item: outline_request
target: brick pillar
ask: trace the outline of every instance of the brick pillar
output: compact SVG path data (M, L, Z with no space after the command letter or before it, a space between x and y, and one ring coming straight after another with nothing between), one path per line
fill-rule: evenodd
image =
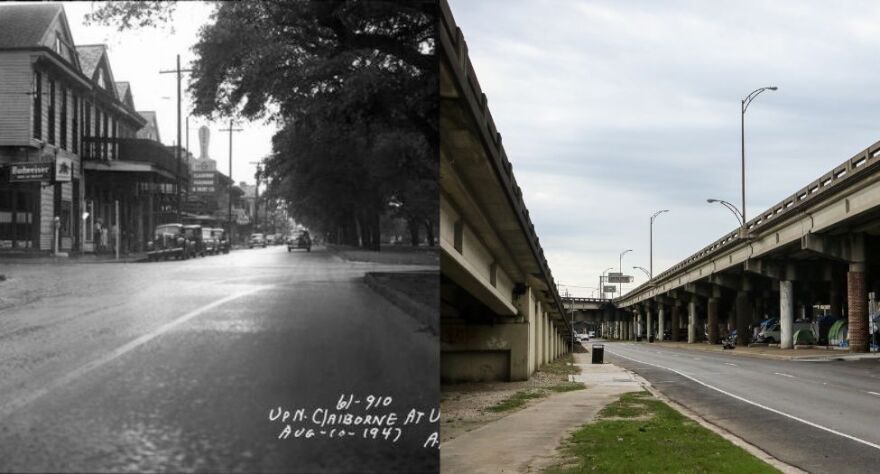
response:
M710 344L716 344L719 339L718 323L719 303L719 298L715 297L711 297L708 299L707 310L707 324L708 340Z
M865 263L851 263L847 277L848 317L849 352L868 352L867 297L867 289L865 283Z

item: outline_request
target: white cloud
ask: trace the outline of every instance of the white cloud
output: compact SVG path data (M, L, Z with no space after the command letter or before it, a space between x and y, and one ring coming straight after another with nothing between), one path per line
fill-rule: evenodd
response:
M602 269L618 265L618 253L630 247L623 267L648 266L648 216L660 207L672 210L655 221L654 274L701 249L736 226L733 216L721 207L707 204L705 198L714 197L740 203L740 98L764 85L778 85L780 91L763 93L751 106L746 116L747 212L751 216L773 205L880 138L880 65L875 56L880 47L879 6L874 2L847 2L846 7L821 1L735 2L669 1L450 1L452 12L467 41L469 53L493 115L555 277L567 285L594 286ZM645 278L636 270L636 282Z

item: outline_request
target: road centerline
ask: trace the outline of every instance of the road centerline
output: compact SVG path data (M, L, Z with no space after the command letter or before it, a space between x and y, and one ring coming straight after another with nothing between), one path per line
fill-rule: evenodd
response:
M202 306L166 323L159 327L75 369L45 385L41 388L13 400L0 406L0 420L42 397L63 386L141 346L174 328L210 310L229 302L273 287L270 285L266 285L230 295Z

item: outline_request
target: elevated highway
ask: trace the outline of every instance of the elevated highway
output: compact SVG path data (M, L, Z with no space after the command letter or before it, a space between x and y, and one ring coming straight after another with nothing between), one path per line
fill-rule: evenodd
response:
M441 377L446 382L493 380L525 380L541 365L568 351L571 333L560 297L506 153L467 53L467 46L446 2L441 0L441 18L438 42L440 61L440 194L441 299Z
M616 319L632 329L629 334L645 334L641 327L662 339L667 332L671 339L695 342L705 338L714 343L720 336L736 329L738 343L745 344L752 334L751 327L767 317L780 317L780 342L782 348L792 348L794 320L813 321L824 314L842 317L847 325L849 350L855 352L869 351L868 324L869 299L880 290L880 188L880 141L869 146L750 221L745 226L724 236L614 301L617 308L627 311Z

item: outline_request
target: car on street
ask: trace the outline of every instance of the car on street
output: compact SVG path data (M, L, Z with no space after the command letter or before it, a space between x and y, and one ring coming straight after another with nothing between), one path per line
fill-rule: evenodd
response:
M183 224L170 223L156 226L152 240L147 243L147 256L150 261L156 261L162 259L166 260L170 258L183 259L188 258L191 252L190 248L192 245L186 237Z
M289 253L294 249L305 249L310 252L312 243L311 238L307 230L302 230L294 233L287 241L287 248Z
M189 248L190 252L189 256L194 257L199 256L206 257L206 252L205 243L203 239L202 225L194 225L184 225L183 227L186 238L192 243Z
M218 238L213 234L213 229L208 227L202 227L202 239L204 243L205 250L206 254L215 255L219 253L219 247L220 243Z
M218 253L219 252L226 254L228 254L230 250L230 243L227 237L226 238L225 230L221 228L211 228L211 236L217 240Z
M765 326L758 334L757 341L763 343L776 343L781 341L781 331L780 324L777 320ZM792 335L800 330L813 331L813 326L811 322L806 320L802 320L800 321L794 321L793 326ZM814 340L816 339L814 335Z
M266 240L264 234L260 233L255 233L250 236L248 243L248 248L252 248L256 246L260 246L265 248L267 245Z

